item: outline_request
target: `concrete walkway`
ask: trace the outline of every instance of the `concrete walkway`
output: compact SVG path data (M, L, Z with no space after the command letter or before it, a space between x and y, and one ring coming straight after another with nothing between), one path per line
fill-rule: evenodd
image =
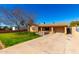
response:
M66 35L61 33L55 33L57 34L52 34L46 35L42 37L40 37L30 41L18 44L14 46L1 50L0 53L65 53L65 50L66 46L65 48L66 44Z
M0 50L0 53L21 53L19 54L24 53L22 54L26 53L24 54L29 53L37 53L40 54L38 53L44 54L49 53L47 54L56 53L75 53L73 52L77 49L72 49L75 47L71 47L74 45L72 45L73 41L72 39L72 35L68 35L61 33L57 33L55 34L49 34L42 37L37 38L33 40L27 42L21 43L11 47L3 49L4 50Z

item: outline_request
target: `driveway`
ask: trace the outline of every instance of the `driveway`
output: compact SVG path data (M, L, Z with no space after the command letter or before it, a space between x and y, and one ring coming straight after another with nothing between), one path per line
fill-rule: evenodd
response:
M4 49L0 51L0 53L24 53L22 54L26 53L24 54L29 53L38 53L36 54L42 53L40 54L49 53L47 54L56 53L71 53L75 50L72 48L72 35L68 34L70 35L67 35L63 33L57 33L53 34L49 34L35 39L27 42L21 43L11 47L7 48Z
M10 53L14 53L15 55L15 53L24 54L29 54L27 53L32 54L34 54L32 53L37 54L46 54L59 53L66 53L64 54L68 53L66 54L71 53L79 53L79 37L75 37L70 34L67 35L63 33L54 33L56 34L51 34L45 35L41 37L37 38L27 42L22 43L9 47L2 50L0 50L0 53L6 53L6 54Z

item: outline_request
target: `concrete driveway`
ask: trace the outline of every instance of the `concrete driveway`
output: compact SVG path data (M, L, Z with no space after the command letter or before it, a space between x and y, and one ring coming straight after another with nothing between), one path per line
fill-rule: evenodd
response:
M67 35L63 33L57 33L53 34L49 34L42 37L40 37L30 41L18 44L8 48L6 48L0 51L0 53L21 53L19 54L24 53L22 54L26 53L24 54L29 53L38 53L36 54L42 53L40 54L46 53L44 54L48 53L46 54L57 53L72 53L74 50L72 46L72 35Z

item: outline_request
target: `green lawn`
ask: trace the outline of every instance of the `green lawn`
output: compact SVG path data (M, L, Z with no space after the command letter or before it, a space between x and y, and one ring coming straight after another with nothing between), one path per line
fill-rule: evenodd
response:
M19 43L23 42L34 39L35 38L39 37L40 36L34 33L28 32L16 32L14 33L4 33L0 34L0 39L5 46L6 47L8 47L16 44Z

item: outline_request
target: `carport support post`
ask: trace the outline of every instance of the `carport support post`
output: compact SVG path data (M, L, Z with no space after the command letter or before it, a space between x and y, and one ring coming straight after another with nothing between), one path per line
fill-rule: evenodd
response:
M42 26L41 28L41 33L42 31Z
M44 35L43 28L44 27L41 27L41 31L42 35Z
M51 27L51 31L53 34L53 27Z
M65 34L67 34L67 27L65 27Z

